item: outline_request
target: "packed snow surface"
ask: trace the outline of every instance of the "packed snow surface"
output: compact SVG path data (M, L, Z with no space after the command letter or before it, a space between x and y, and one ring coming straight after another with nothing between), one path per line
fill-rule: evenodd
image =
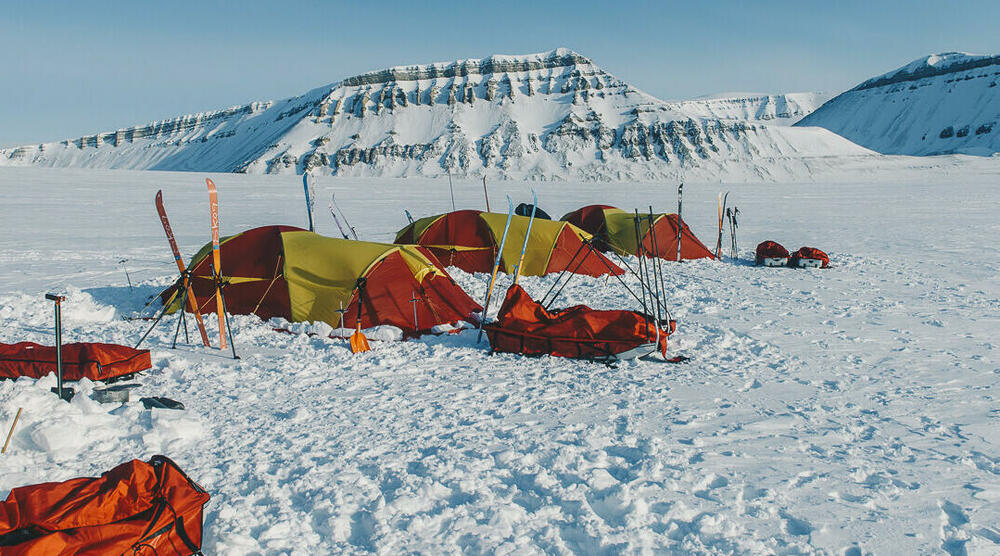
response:
M1000 551L1000 426L998 340L1000 332L999 262L986 254L1000 231L996 212L1000 158L938 157L917 160L897 157L879 166L860 164L811 183L710 185L691 182L685 186L684 219L707 245L715 245L715 198L721 187L740 210L741 259L666 264L667 302L679 324L669 352L693 357L683 365L638 360L613 366L549 357L490 356L471 331L402 342L372 342L373 351L353 356L344 340L307 335L308 325L280 334L253 316L233 317L239 359L191 344L168 349L176 321L170 316L146 340L154 362L127 404L99 405L87 396L97 384L82 382L71 404L47 392L55 378L0 382L0 421L4 435L18 408L24 409L7 453L0 458L0 497L16 486L98 474L123 461L165 453L207 489L205 554L231 555L407 553L576 554L663 553L728 554L995 554ZM43 293L65 293L64 339L133 344L151 322L131 319L176 273L152 203L159 188L186 258L210 237L205 175L192 173L4 168L0 170L0 341L52 342L52 308ZM418 217L450 209L447 179L317 178L321 209L332 191L363 239L387 241L405 224L404 207ZM219 188L222 233L229 234L261 224L305 224L300 180L292 176L212 175ZM617 185L536 183L542 208L555 216L594 202L668 212L676 206L675 183ZM748 264L753 245L767 239L822 248L831 255L828 270L764 269ZM577 276L558 299L561 306L584 302L598 308L637 308L617 281ZM481 182L458 179L454 192L459 207L482 207ZM491 204L501 207L505 193L526 201L527 183L491 183ZM185 403L185 411L143 410L138 397L169 396ZM486 276L452 273L477 300L484 296ZM540 297L554 278L522 278L527 291ZM318 232L336 236L333 222L319 210Z

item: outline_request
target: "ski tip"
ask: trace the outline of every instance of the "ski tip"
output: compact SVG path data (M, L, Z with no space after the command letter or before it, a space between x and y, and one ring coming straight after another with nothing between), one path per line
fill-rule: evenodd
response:
M211 188L215 188L215 185L211 178L206 178L206 182L209 187Z

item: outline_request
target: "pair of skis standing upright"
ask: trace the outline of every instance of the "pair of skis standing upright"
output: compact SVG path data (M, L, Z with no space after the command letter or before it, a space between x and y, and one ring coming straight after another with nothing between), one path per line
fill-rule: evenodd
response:
M358 353L371 350L368 341L361 329L362 310L363 306L362 299L366 282L366 278L360 278L355 287L358 292L358 312L355 332L349 338L350 346L353 353ZM315 191L309 180L309 173L303 173L303 185L310 232L315 232L313 217L315 198ZM344 239L350 239L337 216L338 210L355 241L359 239L354 227L350 225L345 215L336 203L335 194L331 194L331 201L329 207L330 213ZM345 311L342 307L340 311L342 320ZM414 305L414 317L416 322L416 309Z
M718 203L718 237L715 252L716 259L720 261L722 254L722 246L725 224L728 219L731 238L730 255L733 260L738 259L739 253L736 237L736 231L738 227L737 217L741 213L737 207L728 207L727 204L729 192L721 193L720 191Z
M212 241L212 272L215 292L216 310L219 322L220 350L226 350L228 333L234 359L237 358L226 311L222 289L225 285L222 279L219 228L217 188L211 179L206 178L210 204L210 217ZM191 269L185 268L178 246L163 205L162 189L155 195L155 203L158 214L180 274L181 316L178 322L178 332L183 320L184 310L183 306L186 301L195 318L203 344L207 347L211 345L191 283ZM142 342L152 329L152 327L137 343L136 348ZM169 305L165 305L160 315L156 320L158 322Z
M314 232L314 222L313 218L315 199L316 199L314 186L309 180L309 176L306 172L303 176L303 185L305 196L309 227L309 231ZM345 215L336 203L335 198L335 194L331 194L331 201L329 205L329 211L340 232L344 239L349 239L349 237L337 216L337 211L339 211L341 216L354 239L358 241L358 236L354 227L350 225Z
M479 325L477 344L481 342L485 320L496 282L499 267L508 235L510 225L514 211L513 202L508 194L507 198L508 206L508 213L501 241L493 265L482 315ZM529 239L538 204L537 196L533 188L531 191L533 199L532 208L526 233L515 269L513 284L517 284L522 268L527 246ZM484 191L485 189L485 177L484 179Z

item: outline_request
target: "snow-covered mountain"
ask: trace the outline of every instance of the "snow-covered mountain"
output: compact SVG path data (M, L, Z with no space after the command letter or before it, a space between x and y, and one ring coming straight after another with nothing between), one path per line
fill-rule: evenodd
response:
M688 100L669 102L676 110L705 119L761 121L773 125L792 125L811 113L836 95L832 93L806 92L802 93L771 94L749 93L725 93Z
M1000 56L978 56L962 53L945 53L921 58L901 68L868 80L831 100L795 125L802 126L822 126L854 142L879 152L889 154L925 155L953 153L989 155L1000 150Z
M727 102L722 100L667 104L606 73L587 58L564 48L545 53L396 67L355 76L283 101L261 102L63 141L0 151L0 164L261 173L311 172L320 174L400 176L484 173L504 177L605 180L648 179L694 174L706 177L769 178L809 171L810 166L831 155L866 155L870 152L826 130L765 125L758 121L806 110L810 102L790 101L791 96Z

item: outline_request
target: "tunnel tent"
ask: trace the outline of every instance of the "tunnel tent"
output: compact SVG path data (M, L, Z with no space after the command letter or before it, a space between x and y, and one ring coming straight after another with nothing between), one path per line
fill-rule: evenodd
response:
M561 220L568 222L595 236L596 240L595 244L606 250L613 250L621 255L638 255L639 245L636 240L635 221L635 214L607 205L589 205L564 215ZM648 213L639 212L639 232L641 244L645 253L657 256L664 260L677 261L677 256L678 214L653 214L653 227L650 226ZM681 259L715 258L713 254L692 232L686 222L682 222L681 241Z
M467 272L490 272L502 239L508 215L471 210L462 210L418 219L398 232L395 244L418 244L433 252L444 265L457 267ZM583 244L593 236L566 222L536 219L532 225L521 274L527 276L539 276L567 269L578 274L595 276L624 274L623 270L599 252L592 252ZM513 215L500 262L500 271L511 273L516 267L531 218Z
M293 322L322 321L335 328L356 326L360 301L362 329L388 324L400 328L407 337L431 331L438 326L476 320L481 307L456 284L429 250L418 246L386 244L329 238L291 226L266 226L249 230L223 239L220 246L226 308L234 314L254 314L264 319L280 317ZM193 257L191 263L191 285L202 313L213 308L214 285L211 266L211 244L207 244ZM174 285L161 295L171 312L179 310L182 305Z

